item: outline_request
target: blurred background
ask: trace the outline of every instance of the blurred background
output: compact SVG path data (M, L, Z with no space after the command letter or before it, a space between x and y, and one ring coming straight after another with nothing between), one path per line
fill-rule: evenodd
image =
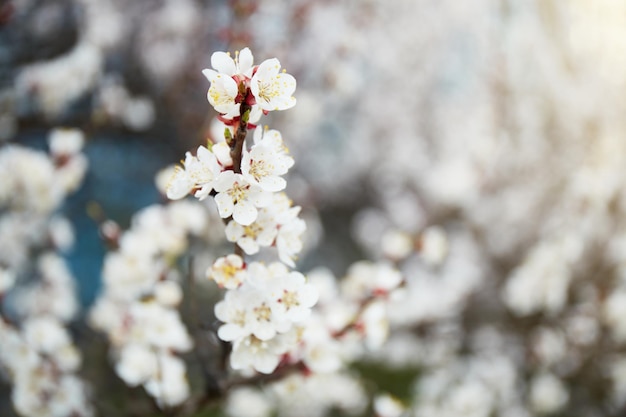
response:
M531 394L535 375L548 373L559 382L548 386L549 399L537 398L528 415L598 416L623 415L626 398L626 268L626 2L615 0L342 0L0 0L0 148L12 143L43 150L52 127L76 127L84 130L89 167L82 187L61 206L77 232L74 248L66 255L78 283L81 305L89 307L98 292L104 248L92 207L126 228L136 210L163 200L154 183L155 174L216 134L212 122L215 116L206 99L208 82L201 73L215 50L234 51L249 45L257 63L274 56L297 80L297 107L262 121L280 131L297 164L290 173L288 194L307 214L319 245L300 262L303 271L323 264L340 276L357 258L393 259L406 276L416 276L412 310L399 308L392 320L417 350L405 349L398 340L394 356L422 369L443 369L478 352L511 351L521 378L530 382L521 395ZM402 238L414 242L419 259L396 249ZM429 259L423 253L430 244L438 247ZM447 243L429 240L433 231ZM492 415L510 415L494 406Z

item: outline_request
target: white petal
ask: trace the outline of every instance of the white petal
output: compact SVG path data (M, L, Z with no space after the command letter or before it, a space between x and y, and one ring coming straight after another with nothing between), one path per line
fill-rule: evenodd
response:
M249 237L243 237L237 241L237 244L244 250L246 254L251 255L253 255L259 252L259 246L255 240Z
M249 73L252 68L253 64L253 56L249 48L247 47L240 51L238 59L239 63L239 70L241 74L249 75L245 73Z
M249 201L245 200L243 201L239 201L237 205L234 208L232 215L233 215L233 219L242 225L247 226L251 224L257 219L258 211L254 205ZM232 205L232 199L231 202Z
M174 174L167 187L166 193L168 198L172 200L177 200L182 198L186 196L190 192L194 185L186 172L182 169L178 168Z
M219 174L215 181L214 186L215 190L220 193L228 190L232 188L234 183L237 179L236 175L233 171L227 170L229 171L224 171Z
M254 367L258 372L266 374L271 374L275 370L278 365L280 361L280 356L267 352L267 353L257 356L254 365Z
M275 176L270 176L266 177L262 177L258 183L260 187L266 191L273 192L277 192L282 190L286 188L286 182L283 178Z
M240 224L235 221L230 221L226 227L225 230L225 234L228 241L233 242L237 242L237 241L243 234L243 228Z
M218 193L215 197L215 201L218 208L219 213L221 218L227 218L233 214L234 204L230 195L224 192Z
M230 148L226 142L220 142L214 145L213 146L212 150L216 157L219 163L224 167L228 167L233 165L232 159L230 155Z
M211 63L212 67L221 73L231 76L235 74L236 70L235 62L230 56L230 55L224 52L219 51L213 53L211 57Z
M213 81L218 74L218 72L214 70L210 69L204 69L203 71L202 69L202 74L206 77L209 82L213 82Z
M259 66L253 78L261 79L265 79L270 78L275 76L279 73L281 66L280 61L276 58L271 58L273 59L268 59L262 62Z
M228 323L230 324L225 324L221 326L218 330L218 336L221 340L226 341L232 341L238 339L247 335L245 329L239 326Z

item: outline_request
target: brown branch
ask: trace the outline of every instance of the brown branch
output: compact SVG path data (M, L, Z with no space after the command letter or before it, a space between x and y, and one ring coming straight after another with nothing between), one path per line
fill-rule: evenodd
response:
M241 174L241 164L243 148L248 128L248 123L251 106L245 102L241 104L240 111L240 118L231 147L231 157L233 161L233 172Z
M241 174L241 164L244 146L248 128L248 123L251 107L248 103L242 102L240 108L240 118L235 133L234 137L230 144L231 145L230 154L233 161L233 171L238 174ZM244 252L242 248L235 243L234 253L244 259Z

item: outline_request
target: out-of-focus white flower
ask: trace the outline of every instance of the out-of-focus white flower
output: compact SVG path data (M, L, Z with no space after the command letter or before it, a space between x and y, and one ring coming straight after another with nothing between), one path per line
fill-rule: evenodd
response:
M84 145L84 135L82 131L78 129L64 128L58 128L51 131L48 139L51 153L55 156L69 156L74 155L80 152Z
M534 412L541 415L555 413L564 407L567 403L569 399L569 394L562 381L551 373L546 372L535 376L530 384L529 399L530 405Z
M75 415L88 417L94 414L89 401L89 391L87 385L75 375L71 374L66 374L61 377L56 389L49 403L51 411L51 415L58 416L70 416Z
M545 366L550 366L555 364L564 359L567 352L567 344L564 335L559 331L547 328L541 328L534 334L534 340L533 349L539 361Z
M230 364L233 369L242 370L253 369L261 373L268 374L272 373L276 368L280 362L282 355L295 347L297 340L295 332L288 332L290 333L280 334L268 340L262 340L252 335L236 341L233 346L233 351L230 358Z
M161 194L166 195L168 188L169 184L174 181L174 176L177 170L183 170L178 166L173 164L161 170L156 174L155 179L155 184L157 188ZM190 186L179 198L183 198L191 190ZM174 192L173 194L175 197L181 194L181 192ZM184 189L186 187L181 187Z
M0 294L6 292L13 287L16 279L15 274L11 270L0 267Z
M248 387L241 387L230 390L226 405L226 410L227 414L233 417L268 417L272 410L271 400L259 390Z
M543 242L532 250L523 263L513 270L503 290L503 298L508 307L519 316L527 315L540 311L545 311L553 314L559 312L564 306L567 299L567 292L571 278L571 272L568 260L558 242Z
M302 361L306 364L308 368L317 373L329 373L339 371L344 364L344 358L339 341L331 335L330 329L319 315L313 315L303 328L303 332L304 352L302 352Z
M301 218L294 217L294 218L282 224L278 231L276 239L276 246L278 250L280 260L291 267L295 266L294 260L297 254L301 252L303 245L301 237L306 230L306 224Z
M68 344L63 347L55 351L51 358L61 371L68 373L77 371L81 363L81 357L80 352L77 347L71 344Z
M214 280L219 286L229 289L234 289L240 286L246 279L247 273L244 267L243 259L237 255L231 254L224 257L219 257L207 271L207 277Z
M50 237L55 247L62 251L67 251L74 245L74 233L73 228L69 220L63 217L55 216L50 220L49 229Z
M377 396L374 400L373 406L377 417L401 417L406 410L406 407L396 398L388 394L382 394Z
M371 303L366 307L361 316L361 323L363 331L365 335L365 343L368 349L374 350L380 348L387 339L389 334L389 322L388 322L386 306L382 300Z
M64 259L54 252L46 252L39 257L37 266L41 277L39 282L17 288L15 296L17 301L16 310L23 316L37 316L48 315L53 316L62 321L68 321L73 318L78 310L78 304L76 299L74 279Z
M436 226L428 227L421 235L420 240L420 246L419 250L421 257L427 264L435 266L441 264L447 255L448 253L448 241L444 230L440 227Z
M169 280L164 281L160 281L155 284L154 291L156 301L162 305L168 307L175 307L179 305L183 297L182 290L179 283Z
M357 415L363 412L368 404L367 396L359 381L354 376L343 373L327 373L323 374L313 374L305 376L298 374L292 374L271 385L271 389L276 402L280 417L285 417L297 415L303 417L321 417L327 415L331 409L338 409L349 415Z
M573 344L584 346L588 346L597 341L601 333L600 328L600 324L597 319L590 314L575 314L567 319L565 328L568 339L572 341Z
M615 340L621 342L626 341L626 324L624 318L626 314L626 288L618 288L612 291L604 302L603 311L604 320L610 327L611 333Z
M10 145L3 148L0 154L0 173L3 179L0 189L0 201L9 206L33 210L39 213L48 213L57 208L64 196L65 189L58 179L56 168L51 160L42 152ZM4 193L2 187L6 187Z
M145 97L129 98L125 102L124 109L120 115L123 122L130 129L137 131L142 131L148 129L154 123L156 112L153 102L149 98Z
M626 403L626 357L622 356L615 357L607 357L604 363L605 367L605 372L612 381L613 382L612 391L612 399L615 404L620 405Z
M385 294L394 289L401 284L403 279L401 273L390 265L386 263L375 263L367 261L359 261L350 266L347 275L341 284L342 288L346 295L352 298L365 298L373 294Z
M190 390L186 375L185 363L179 358L171 354L163 353L156 357L158 372L149 380L144 385L147 392L155 398L160 405L169 407L178 405L185 401L190 395Z
M79 97L91 88L96 82L102 70L103 56L102 51L94 45L88 42L79 42L71 51L53 60L40 62L25 67L18 75L15 83L18 94L26 97L34 91L36 92L36 98L47 116L54 117L60 114L68 104Z
M383 234L380 244L381 244L381 248L384 254L391 259L396 260L404 259L406 257L414 250L414 245L412 237L406 233L398 230L389 230Z
M328 302L335 300L338 294L337 279L331 271L323 266L307 272L308 283L316 287L319 296L318 305L326 304Z
M76 191L81 184L87 170L88 162L84 154L76 154L62 164L57 169L57 181L66 193Z
M157 374L160 366L157 362L157 357L154 352L147 345L136 343L132 343L123 347L119 354L120 356L119 360L115 366L115 370L118 376L124 380L124 382L130 386L136 386L142 384Z
M142 303L136 303L132 305L129 312L132 325L129 336L131 341L135 341L139 343L147 343L155 347L180 352L188 351L192 348L193 342L183 324L178 311L164 307L157 303L151 302L146 302Z
M50 316L39 317L31 318L24 323L23 330L25 339L30 346L37 351L43 353L50 354L57 350L70 344L70 339L66 330L58 320Z

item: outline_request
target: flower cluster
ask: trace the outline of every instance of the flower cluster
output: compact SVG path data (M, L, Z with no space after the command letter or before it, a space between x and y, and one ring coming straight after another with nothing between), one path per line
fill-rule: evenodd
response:
M87 166L86 158L81 152L84 140L82 132L74 129L55 129L48 135L49 154L13 145L5 146L0 153L0 242L0 377L7 377L13 386L11 398L15 411L22 416L90 416L94 413L88 401L88 388L77 375L81 362L81 356L65 327L75 316L78 309L73 276L59 252L67 250L73 244L74 236L70 222L56 212L66 196L80 185Z
M204 69L203 74L211 83L207 96L210 104L222 115L221 119L228 124L239 118L242 102L250 107L249 123L256 123L262 115L275 110L285 110L295 106L296 100L292 95L296 87L295 78L289 74L280 71L281 65L278 59L274 58L266 60L257 66L253 66L253 56L249 48L245 48L237 53L234 60L227 52L215 52L211 58L212 69Z
M310 316L312 306L317 302L317 292L314 286L308 283L303 275L296 271L289 271L284 264L277 262L267 265L256 261L246 266L238 255L230 255L224 258L219 258L209 270L209 276L219 283L231 287L238 282L238 286L227 291L223 300L214 306L216 317L224 323L218 330L218 335L222 340L234 343L230 363L232 368L244 371L254 370L268 374L273 372L279 364L283 355L294 349L300 340L299 333L301 327Z
M80 353L72 343L71 338L62 321L52 315L42 315L30 318L24 322L21 331L8 324L0 316L0 338L2 349L0 349L0 368L5 369L14 386L12 394L12 402L17 412L23 416L52 416L65 417L76 416L87 417L93 415L93 411L87 399L87 389L83 382L76 374L81 363Z
M346 276L339 280L328 270L321 268L308 272L308 282L317 292L317 302L304 326L299 325L299 345L282 358L284 364L302 363L306 373L294 373L283 379L269 384L263 392L247 388L236 389L230 393L226 409L230 416L241 417L252 415L266 417L276 412L281 416L299 415L315 417L325 415L332 409L339 409L348 415L359 415L367 405L366 394L357 376L347 370L350 364L363 359L378 350L387 337L389 326L387 315L388 305L394 302L398 289L403 281L402 275L388 264L360 261L350 267ZM240 330L228 323L220 328L220 334ZM253 262L249 269L258 268ZM248 358L253 356L246 352Z
M212 69L205 69L203 73L211 83L208 93L208 100L220 114L219 119L227 126L233 126L234 131L227 127L225 131L225 141L199 147L195 155L187 153L183 169L176 170L167 188L167 196L172 199L179 199L190 193L200 200L213 195L220 216L227 222L225 232L228 240L235 243L241 254L254 255L263 247L276 246L280 261L267 265L257 262L247 264L238 253L217 259L207 271L208 277L227 290L224 299L215 306L215 316L224 323L219 329L218 335L222 340L234 343L230 362L233 369L269 373L274 371L285 354L296 347L299 340L299 328L310 315L310 310L317 300L317 293L301 273L289 270L287 266L295 267L294 258L302 249L301 236L307 226L298 217L301 207L295 207L283 192L287 183L282 177L295 164L283 142L280 132L259 127L254 131L253 144L248 150L244 143L247 129L259 120L261 115L270 111L287 109L295 105L295 99L291 96L295 89L295 80L290 74L279 73L280 65L277 59L268 59L258 66L253 66L253 58L249 49L245 48L232 59L228 53L215 52L211 58Z
M210 195L214 195L219 215L228 221L226 232L228 240L235 242L249 255L256 254L260 248L275 245L283 262L293 267L293 258L302 248L300 237L305 229L304 222L298 218L300 207L293 207L291 202L282 191L286 186L286 182L282 177L295 162L288 154L280 133L276 130L268 130L258 127L254 134L254 144L249 151L243 148L240 173L235 172L228 144L224 142L219 142L209 147L199 146L195 156L188 152L184 162L184 169L177 168L167 187L167 196L171 199L179 199L191 193L201 201Z
M189 351L193 347L193 342L184 325L177 309L183 297L178 275L174 267L176 259L187 249L189 236L203 233L206 227L204 209L199 204L188 201L179 201L166 206L155 205L146 208L135 217L132 228L120 236L116 236L116 227L110 223L103 225L103 232L117 242L118 250L111 253L105 258L103 273L104 289L90 313L90 320L93 327L106 333L114 349L115 371L129 386L143 385L146 390L162 406L175 406L188 399L189 393L185 363L176 353Z

